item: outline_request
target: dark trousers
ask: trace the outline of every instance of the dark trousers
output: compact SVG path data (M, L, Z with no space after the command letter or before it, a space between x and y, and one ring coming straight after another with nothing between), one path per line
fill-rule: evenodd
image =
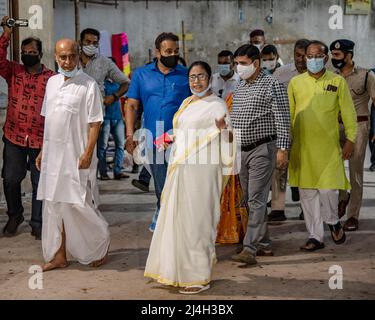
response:
M21 191L21 184L27 173L28 167L31 173L32 193L32 212L30 224L33 229L42 228L42 201L36 200L38 185L40 174L35 165L35 160L41 149L34 149L13 144L4 137L3 164L2 175L4 192L8 208L7 213L9 217L15 217L23 215L24 209L22 204Z
M148 185L150 184L151 176L151 175L145 167L143 167L139 175L139 180L143 182Z

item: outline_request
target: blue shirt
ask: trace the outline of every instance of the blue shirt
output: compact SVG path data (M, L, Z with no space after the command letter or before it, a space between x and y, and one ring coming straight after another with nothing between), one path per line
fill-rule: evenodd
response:
M173 119L174 115L179 108L184 99L191 95L188 78L188 71L184 66L178 65L167 74L165 75L157 68L157 62L148 64L135 70L132 76L130 87L127 93L127 97L138 100L142 104L144 111L144 128L148 130L152 133L154 139L173 128ZM158 121L163 123L156 124Z
M105 111L104 120L120 120L124 119L122 117L120 101L116 101L110 105L105 107ZM106 97L107 96L112 95L112 94L117 92L120 86L119 84L106 80L104 83L104 88Z

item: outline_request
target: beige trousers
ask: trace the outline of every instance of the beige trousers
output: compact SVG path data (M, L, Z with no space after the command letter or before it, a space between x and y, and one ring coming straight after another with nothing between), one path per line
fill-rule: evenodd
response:
M349 165L350 181L352 189L350 196L350 200L347 209L347 218L353 217L357 219L359 218L360 209L362 204L363 190L363 179L364 165L367 143L368 145L369 129L369 123L365 121L358 123L357 136L352 157L349 160ZM343 126L341 124L340 129L340 140L343 147L345 140L345 135ZM346 200L348 196L348 192L345 190L340 190L339 200Z
M287 169L279 169L275 168L273 172L272 179L272 197L271 206L272 210L279 210L284 211L285 209L286 187L287 185Z

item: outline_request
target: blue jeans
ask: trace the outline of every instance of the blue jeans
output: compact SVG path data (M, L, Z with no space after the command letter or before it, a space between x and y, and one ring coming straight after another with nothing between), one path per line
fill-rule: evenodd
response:
M375 143L370 141L375 134L375 106L373 105L372 104L371 113L371 119L370 124L371 122L370 131L370 138L369 145L371 153L371 157L370 160L372 165L374 165L375 163Z
M101 176L106 175L107 173L106 151L110 134L112 134L115 142L115 151L114 168L113 170L115 175L119 175L121 172L124 159L125 130L125 125L122 119L120 120L104 120L100 133L98 141L98 148L99 172Z
M153 154L153 164L150 164L150 167L152 175L154 179L154 181L155 191L157 199L157 208L155 213L152 219L152 221L149 227L150 231L154 231L156 226L156 224L160 209L160 201L166 178L168 166L168 164L164 159L164 163L158 164L156 164L156 156L158 153L160 158L160 153L156 151L154 147ZM164 152L162 152L163 154L164 156Z

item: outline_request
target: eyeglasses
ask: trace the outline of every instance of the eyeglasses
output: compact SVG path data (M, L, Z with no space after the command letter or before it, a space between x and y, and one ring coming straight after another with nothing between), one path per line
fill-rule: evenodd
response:
M206 74L201 73L203 74L194 75L190 75L189 78L190 81L194 82L198 79L200 81L202 81L208 79L208 75Z

